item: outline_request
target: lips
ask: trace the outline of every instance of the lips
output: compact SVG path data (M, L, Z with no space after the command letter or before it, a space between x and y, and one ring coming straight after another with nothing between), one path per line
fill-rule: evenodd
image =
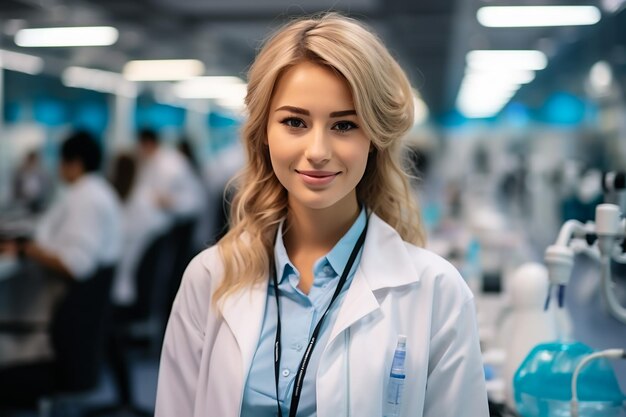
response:
M341 172L326 171L316 170L295 170L298 174L306 184L316 186L326 185L333 181Z

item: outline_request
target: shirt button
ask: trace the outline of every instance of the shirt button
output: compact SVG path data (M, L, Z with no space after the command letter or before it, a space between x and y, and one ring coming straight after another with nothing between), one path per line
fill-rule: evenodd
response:
M301 346L303 345L299 343L295 345L296 350L299 351L301 350L303 346Z
M283 369L282 372L282 376L284 377L288 377L290 375L290 371L287 369Z

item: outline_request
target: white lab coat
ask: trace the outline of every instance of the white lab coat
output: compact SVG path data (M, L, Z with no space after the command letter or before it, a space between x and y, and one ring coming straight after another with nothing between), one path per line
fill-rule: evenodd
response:
M488 417L487 399L472 295L457 271L446 261L432 253L404 242L396 231L376 216L372 215L361 261L335 322L326 346L315 346L323 351L317 371L317 417L353 416L358 417L381 417L387 384L398 334L407 335L406 376L402 412L402 417ZM246 381L261 330L267 293L267 283L260 283L229 296L220 308L212 307L210 300L222 273L219 251L214 247L199 254L191 263L186 271L170 317L163 348L157 394L156 417L238 417Z

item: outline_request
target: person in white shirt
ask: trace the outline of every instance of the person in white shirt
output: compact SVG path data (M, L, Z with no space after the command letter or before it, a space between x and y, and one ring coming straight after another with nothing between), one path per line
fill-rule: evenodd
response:
M0 296L28 293L27 303L13 312L14 316L26 320L33 317L46 319L54 303L63 292L64 284L69 280L83 281L90 278L101 268L114 266L119 259L122 240L120 203L114 191L98 172L102 158L101 149L92 136L84 132L77 132L64 141L60 150L60 176L67 186L60 196L44 214L37 226L33 240L22 242L4 242L0 250L22 257L30 261L21 273L7 281ZM13 351L20 360L46 354L47 348L41 347L47 343L19 343L10 350L11 341L0 340L0 350L3 361L10 361L12 356L7 350Z
M137 190L145 189L156 206L169 218L168 222L178 219L191 217L197 215L203 204L201 199L202 193L197 192L199 185L191 165L180 151L172 147L161 145L158 135L152 130L146 129L139 132L138 147L140 159L140 170L138 180L136 184Z
M161 145L156 131L145 129L138 133L138 143L139 169L128 198L123 207L124 248L113 286L113 300L118 305L131 305L136 299L136 290L135 274L141 257L151 241L167 231L178 222L196 218L204 205L204 190L188 161L177 149Z
M121 248L121 229L119 200L111 187L98 172L102 157L100 147L90 135L84 132L78 132L69 137L61 146L60 176L68 187L43 216L36 228L34 239L20 244L15 243L13 249L17 253L22 254L43 266L71 279L82 280L91 276L99 268L114 265L120 256ZM5 250L12 249L6 244Z
M98 172L101 160L101 152L97 143L85 133L79 133L71 137L63 143L61 150L61 176L68 186L64 196L56 202L44 216L37 228L34 241L24 247L25 255L76 280L83 280L92 275L98 267L114 266L121 253L121 224L119 200L112 188Z

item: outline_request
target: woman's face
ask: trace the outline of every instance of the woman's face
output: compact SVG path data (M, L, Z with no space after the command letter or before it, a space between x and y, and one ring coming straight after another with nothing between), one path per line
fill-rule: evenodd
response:
M350 89L346 81L330 69L310 62L303 62L290 68L279 79L271 101L267 130L268 146L275 175L288 192L290 207L298 206L310 209L356 210L358 206L355 189L364 174L370 149L370 141L365 135L360 117L356 114Z

